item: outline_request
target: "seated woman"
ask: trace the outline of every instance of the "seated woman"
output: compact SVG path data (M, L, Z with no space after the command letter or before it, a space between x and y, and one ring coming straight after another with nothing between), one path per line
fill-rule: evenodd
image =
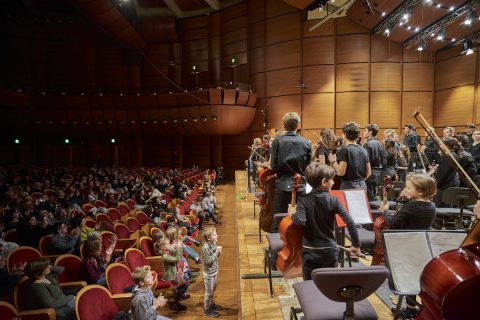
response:
M49 279L49 276L51 272L51 267L48 259L31 260L23 270L30 280L26 287L24 299L26 307L29 309L54 308L57 319L66 320L74 320L75 318L74 304L75 298L73 295L65 295L62 290L53 280Z
M85 256L81 264L81 269L84 276L88 284L98 284L107 287L107 284L105 276L105 272L106 268L110 261L115 245L116 239L112 239L110 242L110 246L106 250L104 258L101 254L102 248L101 241L97 240L91 240L85 242Z

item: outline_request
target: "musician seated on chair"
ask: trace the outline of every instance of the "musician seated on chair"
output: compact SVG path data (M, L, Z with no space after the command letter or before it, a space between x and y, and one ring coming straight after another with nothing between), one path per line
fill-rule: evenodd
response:
M398 212L392 211L386 211L388 208L388 203L384 203L380 208L384 213L384 219L387 226L391 229L404 229L408 230L417 229L431 229L435 216L435 203L431 200L435 196L436 190L436 181L431 177L425 174L409 174L406 179L406 187L399 196L407 198L408 202L404 204ZM418 311L415 305L416 295L410 295L406 297L407 308L400 311L400 315L405 318L414 317Z
M347 225L348 230L351 236L353 246L349 249L353 258L360 252L360 245L357 230L354 222L350 215L347 213L337 198L329 194L332 186L335 173L334 169L329 166L316 162L312 162L307 167L305 173L306 180L314 189L308 194L299 198L297 206L289 208L288 212L292 219L293 223L304 227L304 232L302 244L302 271L304 280L311 280L311 273L315 268L337 267L339 253L335 236L335 214L339 214Z

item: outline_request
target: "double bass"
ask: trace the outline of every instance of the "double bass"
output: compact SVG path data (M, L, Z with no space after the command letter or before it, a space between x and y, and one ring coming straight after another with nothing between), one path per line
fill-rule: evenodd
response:
M259 203L261 207L259 218L259 225L262 230L269 233L271 232L271 230L273 219L273 215L272 215L274 203L275 191L275 185L276 177L275 173L269 168L266 167L262 170L258 170L258 176L259 186L263 194L260 199Z
M303 227L294 224L289 215L282 219L279 225L279 231L281 239L283 242L283 248L279 251L276 263L277 268L282 274L283 278L290 279L295 278L302 275L302 251ZM296 194L301 183L301 177L299 174L295 174L294 179L294 183L292 187L291 205L293 208L296 204Z
M415 319L422 320L444 319L448 320L467 319L479 319L478 302L478 290L480 286L480 224L477 220L461 245L458 249L445 252L434 258L426 265L420 277L421 297L423 308ZM449 150L436 134L434 130L419 112L415 109L414 117L425 130L439 148L447 160L457 172L466 185L476 197L480 199L480 190L475 184L455 158L451 155Z

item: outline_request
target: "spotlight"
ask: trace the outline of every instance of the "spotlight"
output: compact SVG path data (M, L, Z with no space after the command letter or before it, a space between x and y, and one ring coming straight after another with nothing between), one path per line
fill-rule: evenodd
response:
M385 33L388 37L390 33L390 29L388 27L385 31Z
M421 39L417 48L417 51L421 51L420 52L425 50L426 44L425 40L422 39L422 41Z
M213 115L212 118L215 122L217 120L217 116L215 115Z
M415 30L415 32L418 32L420 30L419 27L416 27Z
M384 12L383 11L381 15L384 16L387 14Z
M409 13L405 13L402 17L405 22L407 22L410 16L410 14Z
M187 118L183 118L183 122L187 122L189 120Z
M173 123L177 123L179 121L176 119L177 118L173 119Z
M470 11L467 15L463 23L463 24L467 26L471 26L472 25L474 18L475 20L475 15L473 11Z
M166 124L168 123L168 120L167 119L163 119L163 123Z
M466 40L468 41L465 41L463 45L464 45L464 51L466 55L469 55L473 53L473 44L471 40Z
M450 7L449 10L450 11L454 11L454 7Z
M231 63L233 67L234 66L238 64L237 63L236 57L232 57L231 59Z
M192 73L197 73L198 71L197 70L197 66L196 65L192 65Z
M205 123L208 119L206 116L203 116L202 119Z
M194 117L193 120L195 122L199 121L198 120L198 117Z
M437 36L436 39L441 41L445 38L446 34L446 30L445 28L441 28L440 31L439 31Z
M441 8L441 4L437 4L436 6L437 8Z
M116 139L114 138L113 138L109 141L113 144L117 143L116 142Z
M20 144L20 139L14 139L14 143L16 144Z
M70 142L70 141L67 137L65 140L64 138L64 143L67 144L71 143Z

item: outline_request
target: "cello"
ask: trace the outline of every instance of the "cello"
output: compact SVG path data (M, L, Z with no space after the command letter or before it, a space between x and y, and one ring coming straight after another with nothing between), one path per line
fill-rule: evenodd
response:
M417 316L416 320L451 319L478 319L478 288L480 288L480 224L477 220L461 245L458 249L445 252L434 258L425 266L420 278L420 295L423 307ZM460 165L421 114L415 109L414 117L425 130L444 155L446 159L458 173L460 177L476 198L480 199L480 190Z
M274 202L275 192L275 185L276 177L275 173L269 168L267 167L262 170L258 170L258 179L260 188L263 190L263 194L260 199L260 204L261 208L259 216L259 225L260 229L270 234L273 220L273 214L272 216Z
M287 216L282 219L279 225L279 231L281 239L283 242L283 248L279 251L276 263L277 269L281 272L283 277L287 279L295 278L302 275L302 249L303 227L294 224L290 216ZM300 174L295 174L294 179L294 183L292 187L291 205L293 208L296 204L296 194L301 183L301 178Z

